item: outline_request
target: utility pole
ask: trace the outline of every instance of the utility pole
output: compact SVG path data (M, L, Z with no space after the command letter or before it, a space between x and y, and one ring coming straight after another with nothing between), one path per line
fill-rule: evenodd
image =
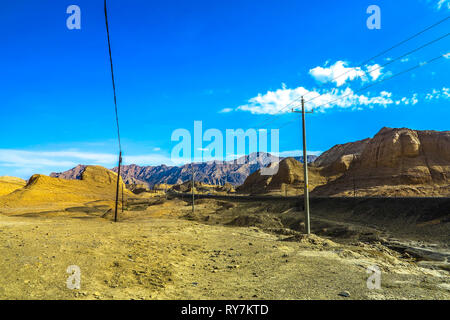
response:
M306 139L305 116L306 113L314 113L305 111L304 100L302 96L301 102L302 108L301 112L293 110L292 108L292 112L297 113L302 113L302 121L303 143L303 157L304 179L304 201L305 223L305 230L306 234L310 235L310 218L309 201L308 178L308 173L307 152Z
M122 215L124 211L124 182L122 185Z
M116 189L116 193L115 208L115 212L114 221L117 222L118 210L119 189L120 178L120 174L122 159L122 153L120 150L119 156L118 173Z
M195 193L194 189L195 181L194 174L195 176L194 169L194 165L193 163L191 164L192 168L192 214L196 213L195 212Z
M353 191L354 191L353 193L355 199L356 197L356 188L355 175L354 168L353 170L353 175L352 173L353 183ZM355 154L353 154L353 160L351 164L350 165L350 166L355 165Z

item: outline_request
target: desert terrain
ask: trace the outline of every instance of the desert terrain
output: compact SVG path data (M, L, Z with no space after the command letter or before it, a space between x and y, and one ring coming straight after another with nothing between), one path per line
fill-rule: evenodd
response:
M174 198L157 197L150 199L131 199L116 224L109 216L103 217L105 209L91 204L73 209L36 214L0 215L1 264L0 299L450 299L450 284L447 242L442 238L415 241L418 246L440 252L439 257L429 259L390 249L385 244L394 241L383 228L360 226L356 223L343 223L313 215L313 231L322 235L302 236L302 213L289 203L268 202L264 204L198 199L194 215L190 202ZM65 284L69 275L65 270L71 265L78 265L81 271L81 288L77 290L68 289ZM366 269L375 264L382 272L381 289L368 290L366 283L368 276ZM344 292L350 293L349 297L340 296ZM401 236L394 240L401 243Z
M81 165L69 171L48 176L35 174L28 181L11 177L0 177L0 253L2 260L0 267L0 299L444 299L450 299L450 259L449 132L422 131L384 128L372 138L336 146L325 152L312 163L309 172L311 195L311 236L304 235L303 180L303 164L293 158L280 159L277 174L264 177L256 166L240 186L228 182L216 185L206 181L180 181L171 168L169 180L162 171L157 179L149 177L155 169L130 166L119 179L119 193L118 222L114 222L114 211L117 173L102 167ZM80 288L70 289L67 285L69 266L77 266L81 273ZM374 267L381 272L380 288L370 288L367 283ZM211 164L205 167L219 176L226 168ZM195 194L194 208L192 204L192 190ZM180 172L187 176L186 166ZM155 183L151 188L148 179Z

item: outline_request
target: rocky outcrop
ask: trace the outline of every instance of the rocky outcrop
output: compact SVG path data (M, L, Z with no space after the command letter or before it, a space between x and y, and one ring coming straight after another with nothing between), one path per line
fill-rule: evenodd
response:
M350 190L356 189L361 191L362 195L367 193L375 194L384 187L386 195L395 187L396 195L415 193L411 187L424 186L416 190L424 190L431 195L441 195L450 194L450 131L421 131L404 128L382 128L373 138L368 141L360 154L347 160L348 164L341 171L342 176L316 190L316 194L343 194ZM330 168L325 168L323 172L328 172ZM402 188L397 187L402 186L406 189L402 193ZM440 190L432 193L433 189Z
M71 180L80 180L82 175L82 174L87 166L85 165L79 165L67 171L59 173L56 173L54 172L50 174L50 177L66 179Z
M314 161L313 165L317 167L321 167L323 174L329 177L337 176L341 175L349 169L351 163L360 156L363 151L371 139L368 138L363 140L348 143L344 144L340 144L335 146L323 153Z
M340 160L343 156L356 155L360 155L370 141L372 139L368 138L363 140L341 144L336 145L331 148L323 153L314 161L314 165L320 167L326 167L333 164L335 162Z
M256 171L247 178L242 186L238 187L237 191L241 193L257 194L261 194L273 192L277 192L291 194L299 194L303 193L304 181L303 164L292 158L286 158L279 162L278 167L278 171L273 175L262 175L260 170ZM308 174L309 180L309 186L310 190L314 189L317 186L326 183L326 178L321 175L319 168L311 167Z

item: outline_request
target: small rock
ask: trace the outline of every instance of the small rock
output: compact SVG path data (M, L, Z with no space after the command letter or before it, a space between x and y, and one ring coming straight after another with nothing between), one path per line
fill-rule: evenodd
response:
M346 297L350 297L350 293L347 291L343 291L339 293L339 296Z

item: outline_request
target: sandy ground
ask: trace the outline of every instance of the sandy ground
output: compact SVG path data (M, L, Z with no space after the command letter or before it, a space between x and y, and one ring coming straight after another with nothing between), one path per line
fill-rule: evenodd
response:
M28 216L0 216L0 254L2 261L0 265L0 299L7 299L446 299L450 299L450 277L447 271L421 268L408 257L404 257L378 244L342 244L316 237L308 239L300 237L295 241L284 241L293 235L269 232L264 228L229 225L207 217L214 214L226 216L228 211L239 210L219 203L197 205L199 217L188 217L191 207L183 201L173 200L147 207L136 205L124 214L118 224L92 213L76 212ZM66 271L69 265L78 265L81 271L81 288L77 290L67 289L66 282L69 275ZM368 289L366 283L368 276L366 268L376 264L381 270L381 289ZM347 290L351 297L343 297L338 294Z

